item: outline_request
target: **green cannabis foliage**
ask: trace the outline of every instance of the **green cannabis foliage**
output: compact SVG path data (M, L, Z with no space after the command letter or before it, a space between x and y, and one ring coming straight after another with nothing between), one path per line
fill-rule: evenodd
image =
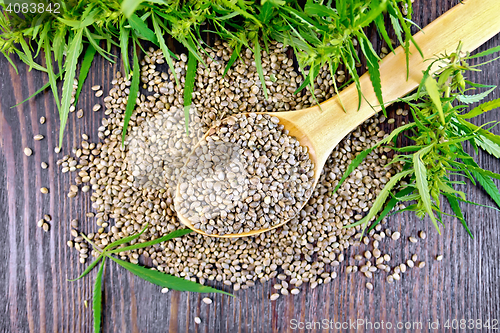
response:
M202 285L192 281L167 274L125 261L119 259L113 256L132 250L149 247L192 232L192 229L182 229L174 231L157 239L145 242L137 242L132 245L126 245L136 240L145 232L148 227L147 225L139 233L120 239L108 245L103 249L99 248L89 239L83 233L82 235L93 247L96 252L100 253L96 260L92 262L78 278L68 281L75 281L87 275L95 266L101 262L94 285L93 296L94 333L99 333L101 328L102 294L102 281L106 259L110 259L130 272L135 275L158 286L180 291L187 291L203 293L208 293L212 292L225 294L233 297L233 295L223 291L207 286Z
M403 99L409 105L414 121L406 125L397 128L387 137L371 148L359 154L352 162L337 188L338 189L345 178L374 148L382 146L390 147L396 152L392 162L404 164L402 171L393 176L380 193L366 216L351 226L360 225L368 226L371 220L384 208L379 217L371 225L371 229L400 202L411 202L404 210L414 211L419 218L429 217L439 233L439 221L443 226L443 199L448 201L455 216L472 236L460 208L459 202L474 203L467 200L465 193L456 189L457 185L466 184L462 179L467 179L473 184L482 186L496 204L500 207L500 192L492 179L500 179L500 174L483 169L474 161L473 157L464 150L465 143L469 142L477 154L479 148L500 159L500 137L488 131L499 122L490 122L479 127L467 121L493 109L500 107L500 98L481 104L467 112L467 104L479 102L496 88L471 82L465 78L466 71L477 71L478 65L472 66L467 63L471 59L481 57L500 51L500 46L474 55L462 54L460 44L456 51L448 55L443 55L433 61L426 71L416 93ZM400 148L387 145L405 131L409 131L408 137L413 141L412 145ZM435 63L440 69L433 75L430 70ZM480 88L488 88L484 92L476 94L469 93Z
M137 50L142 41L148 41L162 49L167 63L173 73L172 52L168 49L164 35L169 35L185 46L189 53L189 58L196 58L188 63L188 75L195 75L196 71L189 68L203 62L202 54L206 48L200 34L204 31L210 31L228 42L233 51L226 72L238 57L243 45L254 50L257 69L264 92L267 97L266 81L260 60L262 47L265 51L269 42L275 40L294 49L299 66L306 79L298 91L308 86L312 89L314 80L323 65L328 65L333 75L342 63L357 85L360 80L355 66L361 62L356 48L358 44L361 52L365 57L374 88L380 103L382 98L378 66L379 57L362 29L373 23L382 37L392 49L385 22L385 13L401 45L408 51L411 39L411 0L309 0L305 1L291 0L189 0L185 1L173 0L112 0L108 1L92 0L83 0L64 2L58 0L62 9L60 14L49 12L24 14L24 19L6 11L6 5L0 1L0 50L14 66L10 54L15 54L31 68L48 73L49 83L60 113L60 145L71 104L71 93L79 59L83 52L86 66L82 65L78 79L78 91L80 91L95 54L99 54L111 62L117 60L110 52L113 44L120 48L126 78L133 73L125 120L129 119L134 109L139 88ZM188 116L193 85L187 85L184 100ZM59 98L57 82L60 78L64 81L62 98ZM34 61L43 49L45 54L44 65ZM133 66L130 65L129 52L133 48ZM194 78L186 77L186 82L194 82ZM127 125L126 121L122 132L126 133ZM181 84L179 78L175 76L176 83Z

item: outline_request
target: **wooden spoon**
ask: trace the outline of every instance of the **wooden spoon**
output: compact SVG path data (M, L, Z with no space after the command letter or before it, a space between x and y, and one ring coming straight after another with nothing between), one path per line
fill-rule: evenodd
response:
M388 54L380 63L380 72L383 98L384 102L390 103L414 90L419 84L429 63L423 61L440 54L454 52L460 40L463 44L462 51L472 51L500 32L500 20L498 16L499 0L469 0L457 5L424 28L414 36L415 41L423 51L423 59L413 44L410 49L409 66L409 77L406 76L406 57L403 49L399 47L392 53ZM336 145L350 132L381 109L372 86L367 72L360 79L361 90L366 100L361 101L361 106L358 111L358 97L356 85L352 84L339 94L346 111L342 107L337 97L333 97L325 102L321 103L321 107L315 106L303 110L273 113L269 113L278 118L292 136L296 137L302 145L309 148L310 157L314 164L314 186L316 186L321 172L328 157ZM190 220L178 213L179 220L188 227L199 233L209 236L218 237L241 237L255 235L273 229L286 223L289 219L273 227L239 234L209 235L202 231L194 228ZM176 197L180 198L180 183L176 192Z

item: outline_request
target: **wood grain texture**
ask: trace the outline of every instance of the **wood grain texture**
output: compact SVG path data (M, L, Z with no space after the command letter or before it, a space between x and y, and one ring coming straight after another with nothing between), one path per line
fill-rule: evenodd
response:
M407 237L425 229L428 239L416 243L383 241L380 249L393 255L393 263L398 263L415 253L428 264L422 269L411 269L397 284L387 284L380 274L374 280L375 289L370 293L365 287L366 279L358 274L346 275L344 263L338 277L328 285L321 285L312 290L304 286L298 296L282 297L273 303L268 300L273 282L238 291L236 300L220 295L212 295L214 303L208 306L201 301L204 295L175 292L161 294L159 288L133 276L116 265L107 263L103 291L103 332L329 332L322 328L292 330L290 320L319 321L326 319L341 322L365 319L374 322L423 322L423 332L429 332L427 321L439 320L442 325L447 319L500 319L500 213L493 210L464 205L465 216L475 237L471 240L456 219L445 218L446 228L440 237L428 220L421 221L411 214L396 215L390 219L389 225ZM90 307L95 270L88 277L76 282L65 281L82 273L84 267L66 243L69 238L69 220L80 217L83 231L91 232L94 222L86 219L82 214L91 208L90 197L81 195L71 200L66 197L71 181L70 175L57 172L55 162L58 157L53 150L58 138L58 117L51 93L47 92L14 109L10 107L26 98L47 81L47 77L39 72L30 72L17 58L18 76L5 59L0 57L0 219L3 229L0 234L0 294L3 298L0 308L0 332L92 332L92 311L83 304L87 299ZM102 112L95 113L90 111L97 100L90 92L91 85L100 84L107 92L116 66L97 56L78 103L87 113L79 120L74 113L70 114L61 156L77 144L82 133L87 133L95 142ZM452 6L457 1L415 0L415 22L421 26L426 25ZM500 61L482 67L482 72L470 74L470 79L485 84L500 84ZM485 193L470 185L463 187L470 200L493 205ZM489 155L481 153L477 158L483 167L500 173L500 163ZM52 214L51 230L46 234L35 224L43 214ZM498 119L498 111L492 111L476 120L482 123ZM500 35L483 45L480 50L500 44ZM33 156L25 157L22 149L28 146L34 150ZM36 143L32 138L36 134L43 134L47 138ZM38 189L44 185L50 189L50 194L42 195ZM38 121L43 114L49 121L41 126ZM438 254L445 254L441 263L432 259ZM194 316L202 318L202 325L194 325ZM43 160L51 166L46 170L39 168ZM360 250L351 249L346 254L349 258ZM498 88L489 98L500 98ZM442 327L435 332L452 332ZM374 31L370 35L375 42L377 37ZM461 332L482 331L466 329Z

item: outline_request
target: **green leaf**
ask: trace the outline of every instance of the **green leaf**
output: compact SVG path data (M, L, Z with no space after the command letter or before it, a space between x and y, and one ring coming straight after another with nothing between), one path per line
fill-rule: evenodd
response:
M145 224L147 225L139 232L117 240L106 246L102 251L111 253L112 252L107 250L113 249L123 244L129 243L130 242L140 237L147 229L149 224Z
M101 266L96 277L93 293L93 309L94 329L94 333L99 333L101 330L102 305L102 282L103 272L105 264L105 257L102 262Z
M107 252L112 253L118 253L132 250L147 247L167 241L171 239L183 236L192 232L192 230L188 228L184 229L182 229L176 230L166 235L156 239L146 242L139 243L129 246L122 248L118 248Z
M469 59L472 59L485 56L498 52L500 52L500 45L495 47L494 47L469 57Z
M140 70L137 52L135 37L133 40L133 71L131 85L129 89L129 94L125 111L124 122L122 134L122 145L124 144L126 136L129 121L134 111L136 103L139 88Z
M403 126L398 127L391 132L391 134L371 147L366 149L358 154L352 161L347 168L343 176L333 191L332 195L336 192L347 178L372 151L383 144L390 142L394 138L402 132L416 125L411 123Z
M154 32L150 29L149 28L144 21L140 19L137 15L133 14L128 18L128 21L132 28L138 32L141 36L153 43L157 45L158 45L158 41L156 36Z
M364 34L360 34L359 39L362 50L366 57L368 70L374 91L381 106L384 115L387 115L385 108L382 94L382 90L380 77L379 62L378 64L379 58L376 54L372 48L371 44Z
M261 51L259 42L258 37L256 37L253 42L254 42L254 52L256 67L263 90L266 101L267 100L269 99L266 85L264 77L261 59Z
M129 36L129 29L127 29L121 25L120 28L120 37L119 35L121 54L122 60L124 67L125 73L125 77L128 77L130 73L130 67L128 50Z
M75 100L74 104L76 105L84 83L89 71L96 53L96 49L90 45L89 45L85 54L81 65L80 72L78 80L78 87L75 96Z
M451 194L444 194L448 201L452 209L456 216L462 224L471 238L474 238L470 230L467 225L462 212L460 208L459 203L456 196Z
M49 81L40 88L34 93L27 98L21 102L11 107L12 108L16 107L24 103L30 99L34 97L46 89L50 86L50 81ZM56 80L59 79L60 75L61 74L56 74L55 76Z
M45 36L44 45L44 50L46 61L47 70L48 72L49 82L55 101L56 106L59 112L60 112L60 103L58 94L58 90L57 86L56 79L52 65L52 60L49 40L47 36Z
M496 86L484 92L478 94L472 95L457 95L457 100L463 103L469 104L478 102L485 98L487 96L495 89L496 89Z
M76 281L87 275L97 264L103 257L104 255L105 254L101 253L98 258L93 261L84 271L80 276L74 279L69 279L66 281L72 282Z
M425 85L425 86L430 98L438 111L439 116L442 124L444 125L445 123L444 113L443 112L440 94L438 86L436 81L430 76L426 78Z
M152 14L152 20L155 33L158 39L159 44L162 51L165 59L173 75L177 85L180 85L180 82L176 72L175 71L174 65L172 60L170 56L170 51L167 46L164 39L163 34L161 30L157 21L156 15Z
M202 285L189 280L167 274L125 261L116 258L109 255L107 256L133 274L141 278L158 286L180 291L188 291L202 293L209 293L213 292L233 296L232 294L207 286Z
M428 186L427 175L427 170L422 160L422 156L428 153L434 146L434 144L431 144L413 155L413 163L416 181L416 186L420 195L421 199L424 209L427 213L431 219L439 234L440 234L440 230L433 212L431 199L430 195L430 191Z
M484 103L476 107L467 113L462 115L457 116L463 119L470 119L480 115L484 113L497 108L500 107L500 98L493 100Z
M198 63L197 59L193 53L189 52L188 57L188 61L185 80L184 91L184 111L185 125L186 133L189 134L189 115L191 107L192 97L194 90L195 81L197 72L197 67Z
M383 189L379 193L367 215L362 219L357 222L347 226L345 226L346 228L366 224L378 213L383 206L389 195L392 189L396 184L399 181L413 172L413 170L408 170L397 173L396 175L392 176L390 180L386 184Z
M372 230L378 224L383 220L397 204L397 203L401 201L399 198L403 197L409 194L413 191L413 188L409 187L408 187L404 189L395 194L395 196L390 199L383 210L382 211L379 216L370 227L368 230L368 232Z
M82 49L82 39L83 29L79 29L76 33L74 37L69 46L65 63L65 71L63 89L63 95L61 103L60 118L60 124L59 147L62 147L63 135L64 129L66 125L70 107L74 80L76 72L77 63Z
M227 73L228 71L237 59L240 53L242 45L241 44L237 44L226 66L224 73L223 74L223 78Z
M138 7L143 1L141 0L124 0L121 5L121 9L127 18L130 18L135 11Z
M267 1L261 6L259 16L259 18L263 25L264 24L269 24L270 21L273 16L274 7L272 2L271 1Z

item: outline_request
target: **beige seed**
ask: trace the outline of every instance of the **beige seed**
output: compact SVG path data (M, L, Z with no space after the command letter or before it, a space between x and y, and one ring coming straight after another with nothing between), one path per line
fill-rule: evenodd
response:
M204 303L210 305L208 304L212 304L212 300L209 298L203 298L203 300L202 300Z
M277 293L275 293L271 295L270 298L271 301L274 301L278 299L280 295Z
M95 95L97 97L101 97L103 95L103 91L101 90L100 90L96 92Z
M419 262L418 267L418 268L422 268L425 267L425 263L426 262L423 261Z
M393 275L392 273L392 277L395 278L393 279L399 281L401 277L400 276L398 273L394 273Z
M389 124L393 124L395 121L395 119L393 118L391 118L387 120L388 125Z
M370 290L374 290L372 289L374 288L372 283L368 282L366 284L366 288Z
M30 157L33 153L32 149L31 149L27 147L25 148L24 149L24 154L29 157L29 155Z
M91 90L96 91L100 90L101 88L101 86L99 85L93 85L91 88Z
M437 257L436 255L436 260L439 261L441 261L443 259L443 255L438 255Z
M77 118L82 118L84 115L83 109L81 109L77 111Z
M55 146L54 151L56 154L60 153L61 149L60 147L56 147Z
M161 293L166 294L164 293L168 293L169 290L170 289L165 287L161 289Z
M44 219L40 219L37 223L38 228L39 227L42 227L45 222L45 220Z
M296 295L300 293L300 290L296 288L293 289L289 292L293 295Z
M426 233L424 231L420 231L419 233L419 237L422 239L426 239Z
M44 187L43 186L40 190L41 193L45 194L49 193L49 192L48 188Z
M73 198L77 196L77 193L75 192L70 192L67 194L68 198Z
M414 264L413 260L409 259L408 261L407 259L407 266L411 268L415 267L414 266Z
M46 214L44 216L44 220L48 222L50 222L52 219L50 215Z
M94 105L92 110L95 112L99 111L101 109L101 105L100 104L96 104Z
M412 259L415 263L417 260L417 254L413 254L415 255L412 255Z
M386 279L388 283L393 283L394 281L394 279L392 275L387 276L387 279Z
M199 317L195 317L194 320L196 324L201 324L201 319Z
M400 234L399 232L396 232L392 233L392 234L391 238L396 241L397 240L400 238Z
M41 116L39 122L41 123L39 124L44 124L46 122L46 118L43 116Z
M50 228L49 224L48 223L44 223L42 227L44 231L44 232L48 232Z
M391 258L389 254L385 254L383 257L386 262L388 262L392 259Z
M47 169L48 168L48 164L45 162L41 162L41 168L43 169Z
M417 238L410 236L409 239L409 241L413 243L417 243L418 242Z
M67 242L67 246L71 248L74 246L73 241L69 240Z
M35 141L39 141L45 138L44 137L44 136L40 134L36 135L35 134L34 139Z
M71 185L70 187L70 191L73 192L77 193L78 191L78 186L76 185Z

